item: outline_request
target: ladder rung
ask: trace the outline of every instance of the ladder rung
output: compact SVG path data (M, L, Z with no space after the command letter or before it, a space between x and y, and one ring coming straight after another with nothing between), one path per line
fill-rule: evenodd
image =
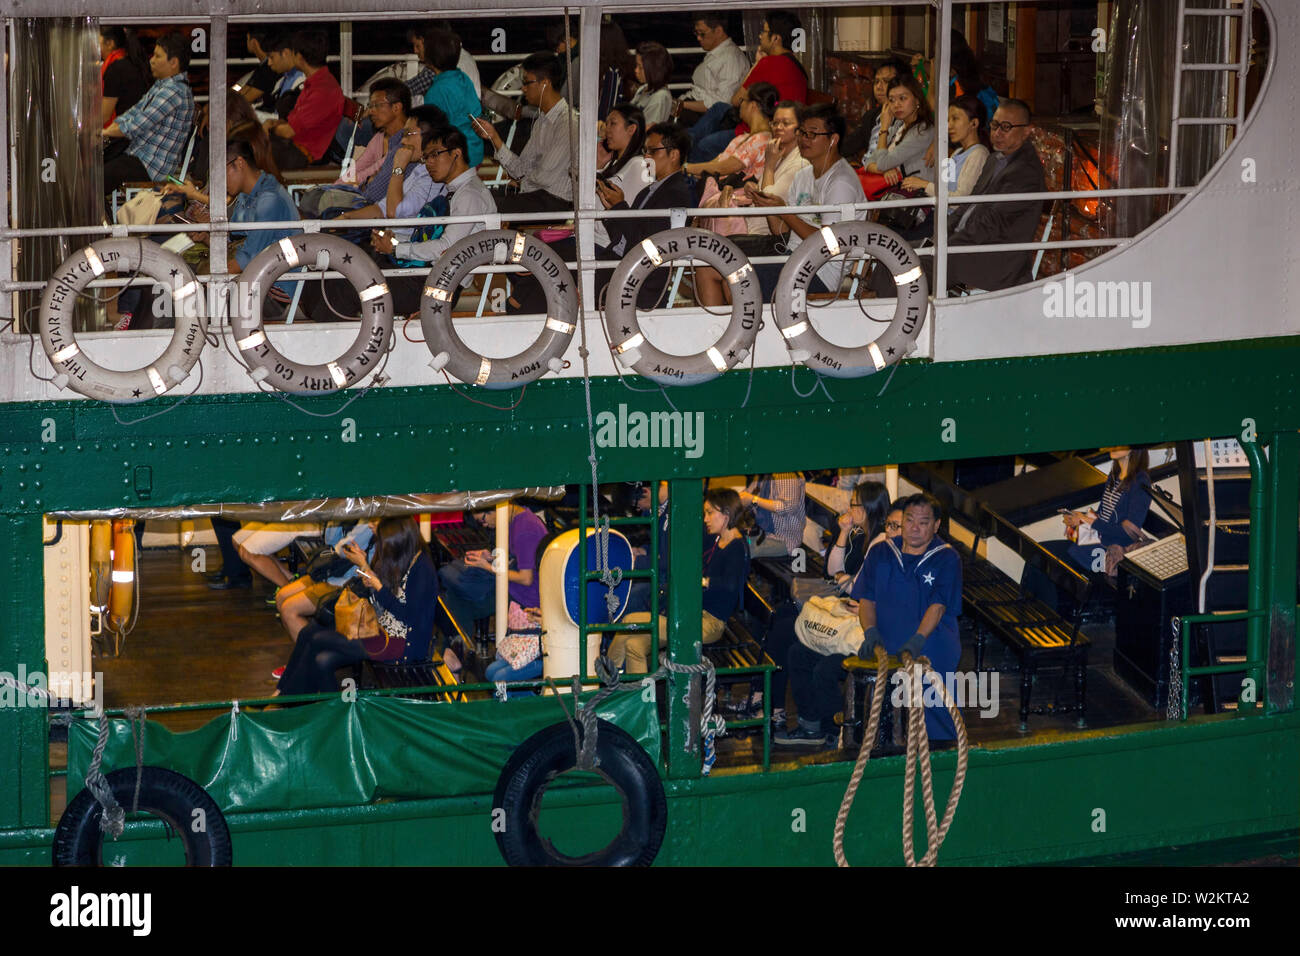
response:
M1184 10L1184 16L1231 16L1240 17L1244 12L1244 8L1228 9L1188 8Z
M1246 655L1217 655L1215 658L1215 664L1234 664L1236 663L1245 664L1248 659Z
M1243 64L1237 63L1198 63L1190 64L1184 63L1181 68L1183 71L1231 71L1236 72L1241 70Z
M1193 117L1179 117L1173 121L1178 125L1190 126L1193 125L1227 125L1238 126L1241 121L1237 118Z
M1240 573L1249 571L1249 565L1245 564L1216 564L1212 572Z
M1250 522L1250 518L1215 518L1215 524L1221 526L1249 526ZM1206 518L1201 520L1203 525L1209 526L1209 518Z

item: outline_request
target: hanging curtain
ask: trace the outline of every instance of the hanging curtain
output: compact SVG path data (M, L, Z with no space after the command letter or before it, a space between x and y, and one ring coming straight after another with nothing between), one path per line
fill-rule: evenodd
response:
M1168 184L1178 0L1117 0L1110 25L1101 126L1100 186L1120 188L1160 187ZM1226 147L1225 126L1182 126L1179 131L1177 184L1194 185L1205 175ZM1237 52L1227 48L1232 26L1227 17L1188 17L1184 24L1183 63L1235 62ZM1170 209L1175 197L1124 197L1107 200L1101 207L1101 220L1108 236L1134 236ZM1217 71L1191 71L1183 74L1179 115L1186 117L1231 115L1232 106L1226 102L1226 75ZM1227 0L1188 0L1187 7L1224 8Z
M98 136L101 125L101 98L98 20L83 18L30 18L14 20L14 42L11 49L10 136L14 145L13 222L16 228L42 228L95 225L104 222L102 166ZM23 281L45 281L68 255L89 241L84 236L23 238L17 254L17 276ZM104 328L103 309L84 298L74 321L78 332ZM26 322L29 310L40 303L40 290L19 295L19 328L35 329L35 316Z

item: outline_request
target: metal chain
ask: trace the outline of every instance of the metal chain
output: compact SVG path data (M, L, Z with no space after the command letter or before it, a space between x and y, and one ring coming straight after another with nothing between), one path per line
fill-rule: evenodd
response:
M1176 616L1171 619L1173 634L1170 648L1169 663L1168 697L1166 704L1166 718L1170 720L1180 720L1184 719L1181 700L1182 693L1181 654L1181 618Z

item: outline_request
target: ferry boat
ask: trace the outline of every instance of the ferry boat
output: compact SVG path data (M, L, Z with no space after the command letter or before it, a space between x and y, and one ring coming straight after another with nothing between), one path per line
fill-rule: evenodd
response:
M595 197L595 123L578 124L574 219L586 254L578 290L553 288L549 315L515 318L482 307L435 342L420 342L369 297L363 321L256 328L209 315L211 276L172 285L173 300L194 302L190 330L94 331L58 310L59 288L112 289L112 266L149 227L102 226L92 166L95 20L185 27L223 78L239 27L284 20L393 21L391 3L231 0L201 20L157 0L127 0L110 10L81 0L47 0L38 10L6 0L2 235L0 501L7 571L0 611L0 863L45 865L74 843L96 863L182 862L167 823L184 834L186 809L218 807L202 839L182 839L191 864L490 864L502 861L834 865L836 818L862 744L871 662L849 672L840 747L801 757L772 747L768 709L760 707L719 733L707 711L769 685L775 665L741 623L718 645L702 648L699 525L706 478L877 469L894 495L926 489L946 505L945 535L962 553L964 670L1003 678L1001 718L963 709L967 746L930 755L939 806L960 777L960 799L937 860L965 864L1295 859L1300 826L1300 720L1294 708L1300 465L1300 326L1289 279L1296 269L1293 109L1300 10L1281 0L801 4L809 79L843 104L871 96L852 49L916 48L935 76L948 76L955 29L1004 65L1000 91L1033 101L1034 35L1047 21L1095 23L1082 58L1099 57L1102 115L1058 116L1057 104L1035 106L1049 191L966 201L1042 201L1046 207L1036 240L991 251L1042 250L1033 282L994 292L949 289L948 264L983 247L899 246L868 217L901 201L791 211L850 214L802 252L892 263L900 298L798 299L798 267L783 272L774 305L745 292L730 318L681 301L638 315L639 333L611 331L595 297L590 230L607 213ZM202 519L424 513L439 517L519 498L578 522L546 615L574 639L533 698L502 699L439 656L422 671L428 686L361 689L277 710L263 672L290 646L246 596L209 593L193 569ZM592 732L574 708L567 677L579 670L589 703L602 686L586 652L619 624L601 620L607 564L595 542L616 546L628 518L599 533L600 483L667 482L667 669L646 683L632 675L596 705L604 770L622 780L623 793L590 776L523 797L508 785L548 732L551 757ZM1113 579L1057 569L1055 579L1113 607L1113 630L1041 617L1017 586L1022 564L1055 568L1038 541L1060 534L1056 512L1099 502L1107 446L1150 446L1159 542L1125 555ZM851 864L902 864L898 807L906 773L902 723L865 764L841 843ZM101 801L82 781L96 770L135 774L139 764L172 796L128 817L118 840L94 833ZM477 277L520 270L536 216L515 216L474 262ZM615 278L724 255L682 235L681 249L655 239L633 250ZM440 14L495 25L563 11L506 0L446 0ZM751 574L745 619L760 628L800 567L793 561ZM598 50L602 16L629 17L652 9L633 0L571 2L579 50ZM829 480L809 492L809 516L829 533L846 494ZM449 302L470 268L442 261L429 271L425 298ZM330 227L320 222L279 253L284 270L313 260ZM699 424L694 443L637 439L636 422ZM325 371L285 388L264 343ZM532 828L529 846L506 848L500 811L508 798L514 823ZM30 677L86 671L102 679L75 692ZM576 63L583 103L597 102L598 58ZM964 204L938 176L933 216L941 223ZM647 366L651 342L701 380ZM208 84L212 125L225 122L225 82ZM937 135L946 140L948 85L935 83ZM849 363L820 362L800 321ZM137 518L158 547L129 559ZM138 593L91 594L92 571ZM513 364L499 359L535 336L539 355ZM344 86L351 92L350 29L343 28ZM667 2L652 10L687 18L697 7ZM210 225L222 261L229 222ZM733 335L743 360L712 347ZM520 59L541 39L509 39ZM225 187L219 143L212 188ZM76 706L53 710L42 687ZM115 519L112 573L102 563Z

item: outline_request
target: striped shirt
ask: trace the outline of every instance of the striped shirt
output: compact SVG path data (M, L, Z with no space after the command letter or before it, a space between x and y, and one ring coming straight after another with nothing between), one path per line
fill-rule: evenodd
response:
M801 546L806 519L805 508L804 478L797 473L779 473L758 479L753 493L762 499L779 500L784 504L784 510L774 512L758 506L754 508L758 527L767 534L784 541L790 552Z
M141 100L117 118L117 126L131 141L126 153L137 158L154 181L160 181L174 172L180 164L193 126L194 102L190 87L183 73L156 80Z
M570 174L572 159L570 132L570 115L576 128L580 115L561 98L551 109L536 120L529 138L521 153L517 154L504 146L496 150L496 159L511 177L519 180L520 193L541 190L569 202L573 195Z

